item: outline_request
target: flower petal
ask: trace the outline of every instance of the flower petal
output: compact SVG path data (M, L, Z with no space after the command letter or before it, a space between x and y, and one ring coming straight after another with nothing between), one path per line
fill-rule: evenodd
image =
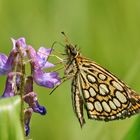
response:
M12 39L13 46L13 50L19 51L17 50L20 49L24 55L25 56L26 56L26 52L27 46L25 39L25 38L22 37L16 40L12 38L11 41Z
M5 65L8 58L5 54L0 53L0 66Z
M37 54L38 56L39 57L44 60L45 58L45 62L46 60L50 54L51 54L52 50L51 48L48 49L44 47L40 47L38 50Z
M28 46L27 48L27 52L28 56L31 61L30 62L32 70L40 68L40 66L36 56L37 56L36 51L32 46Z
M32 76L28 76L26 80L25 87L25 94L27 94L33 91L33 80Z
M33 111L37 113L40 113L41 115L45 115L47 112L45 107L40 105L39 104L37 100L35 103L35 106L33 107Z
M24 112L24 125L25 131L25 135L28 136L30 132L30 126L29 126L31 118L33 111L33 109L31 108L27 108L29 109L25 109Z
M8 73L12 71L15 65L15 61L17 56L17 51L16 50L12 50L10 53L8 59L6 55L2 54L0 56L0 75L3 75Z
M35 49L31 46L28 46L28 54L29 58L33 61L30 62L31 64L33 76L33 79L38 85L43 86L48 88L52 88L56 85L60 84L60 81L61 83L59 76L58 78L58 73L54 72L48 72L48 73L43 71L42 68L42 64L38 64L41 63L47 58L44 56L39 57L41 58L37 57L36 58L36 53ZM38 51L45 52L47 56L51 51L50 49L41 48L42 49L38 49L40 50ZM52 64L50 63L46 63L46 67L48 64L48 66Z
M37 59L39 63L40 67L44 68L48 68L56 66L53 64L48 62L47 60L49 55L51 54L52 50L50 47L49 49L42 47L40 47L37 53Z
M47 61L43 66L43 68L50 68L55 67L55 65Z
M9 73L7 78L6 83L5 89L3 94L2 97L10 97L15 95L15 90L14 92L15 86L15 82L14 84L13 77L16 75L14 74L16 73L13 72Z
M26 48L27 47L26 43L25 38L22 37L16 40L12 38L11 38L13 45L13 49L16 49L17 45L20 45L22 48Z
M33 111L42 115L45 115L46 113L47 112L45 107L40 105L39 104L37 100L37 94L33 92L31 92L25 95L24 96L24 100L28 105L29 103L29 108L30 106L33 110Z
M5 73L5 72L4 68L8 58L7 57L7 56L1 53L0 54L0 75L6 74Z
M50 54L52 50L53 49L48 49L43 47L39 48L38 52L36 53L35 49L31 46L28 46L28 55L31 60L32 60L31 63L32 67L36 68L34 69L41 68L41 69L48 68L56 66L55 65L47 61L47 59Z
M40 69L36 70L34 70L33 73L33 78L36 83L41 86L43 86L49 88L54 88L55 85L59 85L61 82L60 78L58 77L58 73L54 72L47 72L49 73L45 72L44 72Z

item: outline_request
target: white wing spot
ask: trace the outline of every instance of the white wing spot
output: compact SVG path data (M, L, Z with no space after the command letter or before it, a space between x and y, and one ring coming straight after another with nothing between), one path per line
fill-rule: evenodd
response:
M82 117L81 112L76 112L78 113L78 117L81 118Z
M93 115L92 112L90 112L92 115L89 116L92 118L97 119L97 116L95 115Z
M110 107L115 110L116 108L115 104L110 100L109 103Z
M106 78L106 76L100 73L99 76L99 77L101 80L105 80Z
M92 83L96 82L96 78L94 76L90 75L87 76L88 81Z
M115 116L110 116L110 117L113 121L115 118Z
M79 107L80 106L79 101L79 96L77 95L75 96L76 102L76 106Z
M116 106L119 107L121 106L120 102L115 98L114 97L113 101Z
M117 89L121 91L123 91L123 89L121 85L115 81L112 81L112 85Z
M79 91L77 87L75 89L75 93L78 94L79 94Z
M123 103L126 103L127 101L126 97L123 95L124 94L118 91L116 91L116 96L119 100L120 101Z
M84 90L84 96L87 100L90 96L90 95L88 91L89 90Z
M106 118L103 116L98 117L102 120L104 120Z
M106 112L110 112L111 110L108 104L104 101L103 100L102 105L103 107Z
M121 113L119 113L118 112L117 117L121 117Z
M99 87L99 91L101 95L105 95L110 92L109 91L109 90L105 84L100 84Z
M89 102L87 103L87 107L89 110L93 110L94 108L93 104Z
M94 97L96 94L96 92L94 88L90 87L89 91L91 96Z
M97 101L94 103L95 109L99 112L101 112L103 110L101 105L99 101Z

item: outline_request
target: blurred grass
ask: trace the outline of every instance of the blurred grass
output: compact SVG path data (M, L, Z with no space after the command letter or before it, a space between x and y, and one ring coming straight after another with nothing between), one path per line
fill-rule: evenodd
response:
M140 124L139 126L140 122L140 116L135 122L132 127L126 134L123 140L133 140L131 139L135 140L139 140L140 138L140 133L139 132L140 128Z
M73 0L69 1L61 0L42 0L38 1L28 0L21 1L15 0L11 1L7 0L0 0L0 52L8 53L11 48L10 37L16 38L23 36L27 38L27 42L37 48L42 45L50 47L54 41L58 41L63 42L63 38L60 33L61 31L65 31L73 42L80 47L83 55L91 58L105 67L137 91L140 91L140 82L139 78L140 62L139 60L140 56L140 0L114 0L116 1L108 0ZM95 121L86 119L87 123L82 130L81 130L77 120L73 112L71 102L70 81L69 81L56 90L51 96L48 95L50 90L36 86L35 90L39 95L40 103L45 105L48 110L48 115L42 117L36 114L33 115L31 125L31 137L34 140L43 140L47 139L56 140L61 140L65 139L70 140L84 140L86 139L91 140L95 139L102 140L122 140L132 128L130 127L136 128L140 124L133 125L138 115L126 120L121 121L107 122L109 123ZM3 93L4 78L0 76L2 85L0 88L0 92ZM63 52L61 47L57 49ZM133 140L133 137L130 138Z
M23 131L20 120L20 114L21 104L21 100L19 96L15 96L17 97L6 98L4 99L0 99L0 121L1 119L0 128L0 140L24 140L24 136Z

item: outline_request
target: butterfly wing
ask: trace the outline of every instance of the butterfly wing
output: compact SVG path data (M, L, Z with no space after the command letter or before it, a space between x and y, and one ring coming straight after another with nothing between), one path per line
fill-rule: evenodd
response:
M121 81L112 74L105 69L93 62L86 59L82 59L82 63L79 66L79 72L80 70L79 79L79 84L80 82L79 88L82 92L83 97L88 116L90 119L94 119L108 121L118 119L123 119L137 113L138 112L140 112L140 96Z
M85 122L83 115L83 100L81 95L80 94L79 84L78 79L78 75L74 77L72 81L72 89L71 87L72 95L72 101L73 109L80 123L81 127L82 127Z

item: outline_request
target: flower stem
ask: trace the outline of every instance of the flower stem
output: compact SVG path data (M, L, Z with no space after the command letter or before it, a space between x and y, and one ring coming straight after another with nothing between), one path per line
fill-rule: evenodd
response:
M22 74L20 78L21 81L20 86L20 90L21 104L21 122L23 130L24 133L24 102L23 98L24 94L25 80L25 69L24 58L24 54L23 54L21 49L20 48L22 47L19 47L18 50L19 50L20 60L21 63L19 64L20 66L20 70Z
M24 93L25 79L25 66L22 62L22 73L23 75L21 77L21 86L20 90L21 104L21 121L23 129L24 132L24 100L23 99Z

